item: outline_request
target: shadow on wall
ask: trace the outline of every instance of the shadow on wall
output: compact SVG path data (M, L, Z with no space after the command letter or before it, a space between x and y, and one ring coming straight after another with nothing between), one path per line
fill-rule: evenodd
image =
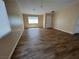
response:
M5 5L3 0L0 0L0 38L1 38L6 35L10 32L11 32L10 23L9 22L7 13Z

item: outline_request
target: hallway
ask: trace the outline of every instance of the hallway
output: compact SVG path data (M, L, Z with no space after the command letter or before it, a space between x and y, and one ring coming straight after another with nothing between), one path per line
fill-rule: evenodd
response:
M53 29L47 29L33 28L28 28L30 29L25 29L25 30L19 42L19 43L16 48L12 57L12 59L79 59L79 38L74 36L75 35L73 35L66 33Z

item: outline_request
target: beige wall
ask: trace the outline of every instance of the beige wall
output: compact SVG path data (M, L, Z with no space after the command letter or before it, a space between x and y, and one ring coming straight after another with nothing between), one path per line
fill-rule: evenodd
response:
M0 59L10 59L12 54L13 54L14 50L15 49L18 42L22 34L24 29L23 22L23 18L20 12L15 0L4 0L5 2L8 14L9 22L10 20L11 29L11 33L1 39L0 40Z
M56 29L61 30L65 32L67 32L73 34L75 31L76 20L79 15L79 3L69 6L67 6L67 7L58 12L56 12L55 16L54 14L53 27Z
M8 17L11 25L12 31L16 30L14 31L18 30L22 30L23 28L23 18L22 14L21 14L17 4L15 0L14 1L12 0L5 0L6 5L8 14ZM21 27L22 27L22 28L21 29Z
M43 28L45 28L45 24L46 14L44 14L43 17Z
M43 15L35 15L23 14L24 22L24 26L25 28L32 27L38 27L42 28L43 26ZM38 16L39 21L38 22L40 23L36 24L28 24L28 16Z

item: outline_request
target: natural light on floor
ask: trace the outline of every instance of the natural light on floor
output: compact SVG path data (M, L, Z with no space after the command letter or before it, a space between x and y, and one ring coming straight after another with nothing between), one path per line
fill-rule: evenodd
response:
M29 16L28 19L29 24L38 24L38 17L36 16Z

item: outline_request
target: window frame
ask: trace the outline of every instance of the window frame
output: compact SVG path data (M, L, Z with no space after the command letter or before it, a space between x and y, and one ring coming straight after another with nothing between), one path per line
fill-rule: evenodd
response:
M38 16L28 16L28 23L31 24L38 24L39 20ZM35 19L35 23L33 19L31 20L29 20L33 17L34 18L37 18L37 20Z

